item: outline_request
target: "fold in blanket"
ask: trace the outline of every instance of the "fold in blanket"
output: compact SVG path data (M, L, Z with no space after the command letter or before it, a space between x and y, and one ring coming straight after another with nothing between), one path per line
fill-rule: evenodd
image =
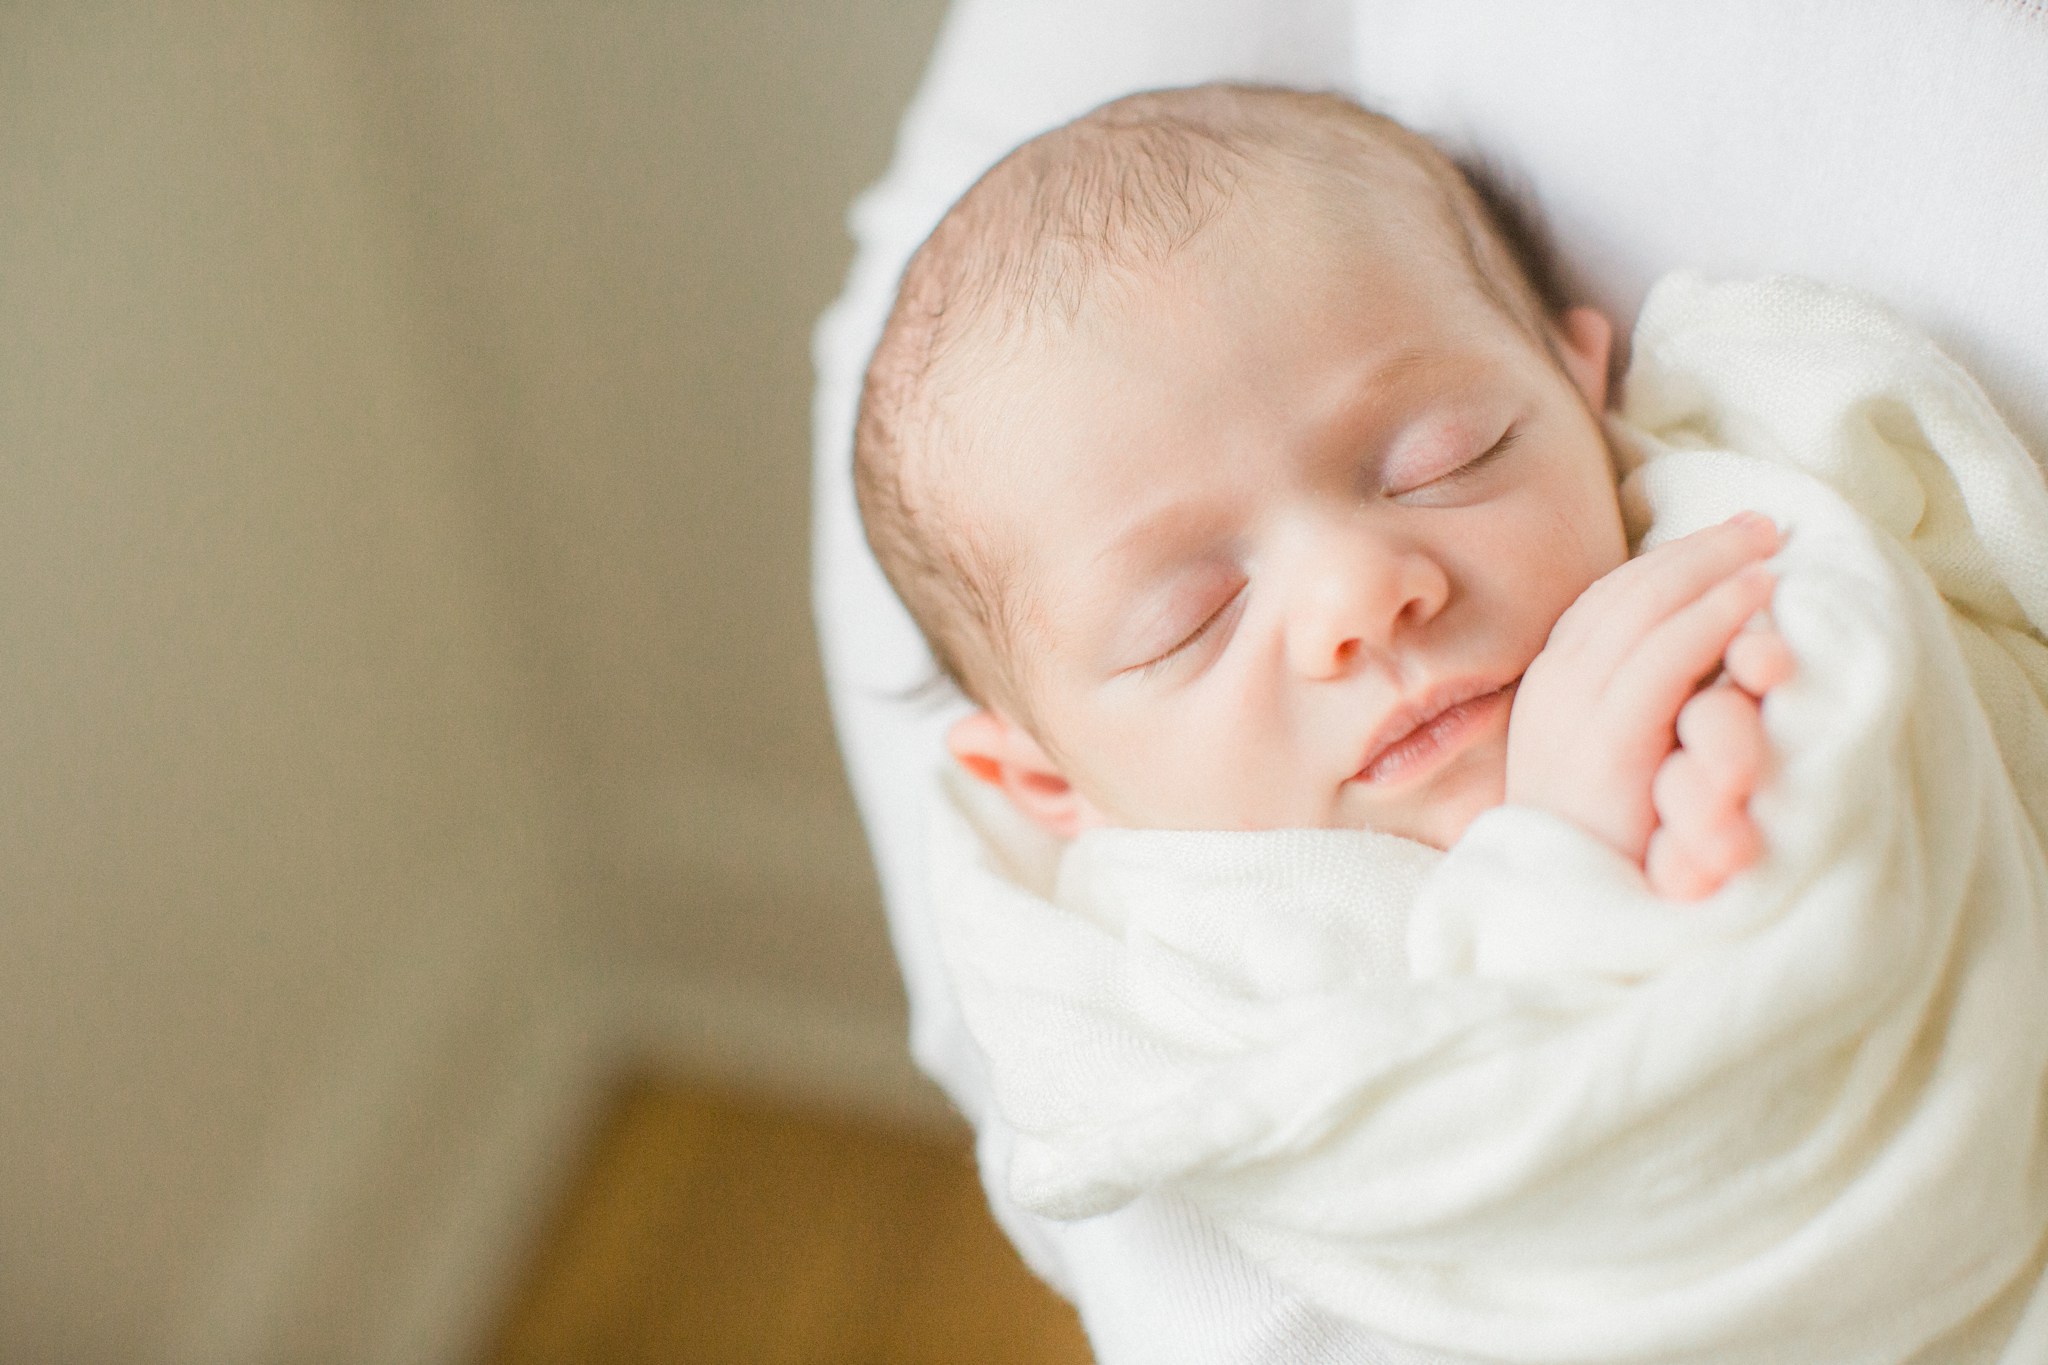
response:
M1673 276L1645 304L1615 436L1631 528L1653 544L1755 507L1786 528L1774 614L1801 667L1763 708L1777 766L1753 807L1770 845L1765 862L1697 905L1654 900L1635 868L1574 829L1524 808L1489 811L1448 854L1374 833L1098 831L1058 849L958 782L932 833L940 933L966 1020L989 1062L1000 1119L1015 1131L1011 1191L1026 1208L1077 1219L1167 1188L1196 1200L1262 1261L1330 1307L1399 1339L1466 1359L1525 1362L2048 1362L2048 1294L2040 1294L2048 1216L2048 873L2041 838L2048 807L2048 499L2039 470L1970 380L1925 340L1864 299L1787 279L1717 286Z

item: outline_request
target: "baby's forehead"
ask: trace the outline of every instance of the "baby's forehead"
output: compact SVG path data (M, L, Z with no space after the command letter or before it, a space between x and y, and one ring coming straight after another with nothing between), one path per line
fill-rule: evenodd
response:
M1478 328L1515 332L1515 324L1484 299L1463 262L1419 225L1335 223L1275 206L1282 217L1236 210L1171 258L1103 274L1072 309L1055 318L992 323L960 333L930 371L927 460L917 477L935 491L991 485L1034 475L1033 463L1048 438L1113 458L1120 440L1151 435L1150 426L1119 430L1124 398L1140 404L1202 378L1185 363L1187 355L1228 355L1268 370L1299 358L1273 353L1275 314L1340 309L1350 318L1370 319L1382 295L1374 283L1397 271L1405 279L1436 279L1423 305L1434 326L1468 335ZM1424 387L1444 380L1441 361L1420 342L1396 352L1381 380ZM998 497L987 516L1019 510Z

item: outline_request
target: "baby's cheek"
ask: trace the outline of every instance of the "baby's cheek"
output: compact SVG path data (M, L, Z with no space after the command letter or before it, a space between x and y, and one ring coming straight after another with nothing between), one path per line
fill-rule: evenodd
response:
M1086 751L1092 756L1077 784L1108 817L1108 823L1127 828L1230 828L1230 798L1239 786L1218 770L1220 750L1216 736L1194 721L1166 728L1147 718L1127 718L1123 723L1105 726Z
M1438 837L1427 841L1445 849L1455 843L1478 816L1504 803L1506 782L1506 733L1504 729L1498 739L1469 750L1470 770L1456 791L1448 795L1441 805L1441 826L1436 832Z
M1543 650L1560 621L1596 583L1627 561L1625 553L1596 553L1594 546L1570 541L1564 545L1538 546L1525 576L1518 623L1519 646L1525 661L1532 660Z

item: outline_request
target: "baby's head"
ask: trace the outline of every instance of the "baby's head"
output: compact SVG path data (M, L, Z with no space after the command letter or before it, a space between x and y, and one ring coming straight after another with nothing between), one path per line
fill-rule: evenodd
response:
M980 707L951 732L954 756L1057 834L1102 825L1190 828L1371 827L1445 846L1502 795L1512 690L1567 605L1627 555L1600 416L1605 394L1610 330L1596 312L1561 307L1494 209L1431 143L1336 97L1233 86L1127 97L1019 148L964 195L913 259L869 370L856 437L856 483L870 544L946 671Z

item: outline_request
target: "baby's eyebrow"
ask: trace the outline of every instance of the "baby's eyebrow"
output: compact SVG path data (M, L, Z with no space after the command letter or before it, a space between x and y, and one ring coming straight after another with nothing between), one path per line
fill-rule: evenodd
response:
M1090 562L1091 571L1120 564L1138 568L1173 559L1177 550L1211 540L1220 532L1229 512L1211 499L1171 495L1144 506L1126 518Z
M1366 375L1360 388L1364 391L1401 387L1419 377L1426 377L1428 372L1438 367L1444 358L1435 352L1421 347L1411 346L1400 350Z
M1362 371L1347 388L1339 417L1352 415L1375 400L1397 399L1417 391L1448 384L1469 373L1469 365L1454 356L1417 346L1409 346L1398 351L1378 365Z

